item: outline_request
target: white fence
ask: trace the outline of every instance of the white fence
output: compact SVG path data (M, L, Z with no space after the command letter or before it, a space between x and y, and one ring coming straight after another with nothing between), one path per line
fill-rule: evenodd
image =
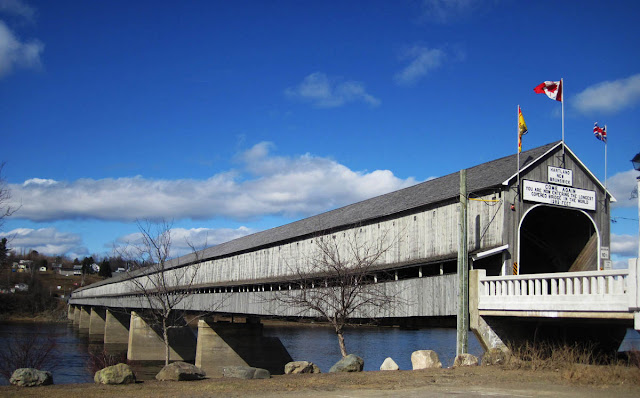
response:
M640 281L638 271L638 260L629 260L629 269L598 271L576 272L487 277L480 269L478 292L478 310L523 311L611 312L638 312L640 308Z

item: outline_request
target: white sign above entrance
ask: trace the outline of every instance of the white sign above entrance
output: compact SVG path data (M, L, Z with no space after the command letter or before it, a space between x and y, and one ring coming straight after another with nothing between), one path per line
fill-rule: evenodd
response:
M585 190L570 187L525 180L523 182L523 199L530 201L582 209L596 211L596 195L595 191Z
M548 182L551 183L564 185L568 186L572 186L572 170L560 168L558 167L548 166Z

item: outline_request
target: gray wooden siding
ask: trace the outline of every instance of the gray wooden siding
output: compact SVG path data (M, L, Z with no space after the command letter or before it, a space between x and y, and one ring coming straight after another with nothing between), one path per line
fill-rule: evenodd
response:
M324 236L344 240L354 237L364 245L376 243L386 236L387 241L392 243L392 247L377 264L389 268L402 264L427 262L434 258L455 257L457 252L458 220L458 203L448 203L435 208L375 223L359 226ZM254 251L203 262L198 266L195 284L201 286L214 286L222 284L250 284L265 280L279 280L286 281L297 267L304 267L314 255L317 245L314 241L314 237ZM502 245L503 202L493 202L471 201L468 208L469 226L468 242L470 250L478 250ZM125 294L137 290L129 280L92 287L75 292L73 297L84 297ZM169 281L189 280L190 278L181 278L184 267L165 271ZM490 200L497 196L490 194L478 198ZM137 278L143 285L147 276Z
M452 316L456 314L457 308L457 278L455 274L404 280L381 283L386 290L398 297L398 303L384 311L378 311L372 314L359 314L355 317L373 317L377 318L394 317L437 316ZM205 293L192 295L183 303L183 307L192 311L227 313L264 316L313 316L317 314L307 313L300 314L296 308L280 305L273 297L278 293L267 291L237 293ZM71 304L133 309L140 308L147 308L148 304L146 300L135 297L73 297Z

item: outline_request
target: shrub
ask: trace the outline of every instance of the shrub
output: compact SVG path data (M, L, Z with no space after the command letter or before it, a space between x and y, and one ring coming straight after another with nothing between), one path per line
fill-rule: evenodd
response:
M15 370L21 368L35 368L41 370L52 371L59 367L59 356L56 348L57 344L54 338L37 330L36 332L17 336L10 337L7 341L4 347L0 348L0 374L8 381Z

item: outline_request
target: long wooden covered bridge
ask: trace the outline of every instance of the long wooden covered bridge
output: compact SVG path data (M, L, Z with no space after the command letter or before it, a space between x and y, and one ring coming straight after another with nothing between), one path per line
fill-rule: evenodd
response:
M539 323L547 319L563 318L562 301L570 297L576 302L602 302L593 308L569 307L570 319L611 320L622 326L632 326L638 310L636 263L628 270L609 270L610 220L610 202L614 200L599 181L563 142L555 142L521 153L519 157L511 155L467 169L468 215L468 250L473 271L470 286L471 326L485 346L494 346L510 336L500 336L501 327L491 327L495 320L527 318ZM376 281L399 295L402 303L389 310L359 316L421 325L432 319L453 319L457 311L457 287L456 262L458 250L459 173L455 173L275 228L230 241L199 252L171 260L165 273L179 274L197 269L193 284L174 288L194 290L184 309L196 312L215 308L215 313L246 317L286 317L300 315L295 308L279 306L268 297L283 289L295 288L296 266L303 266L315 253L318 239L346 239L352 237L361 242L389 241L391 246L376 263ZM143 281L146 276L127 273L75 290L70 300L70 316L81 330L104 337L105 343L113 336L128 336L129 354L133 357L134 325L140 323L135 313L146 308L131 278ZM542 296L561 298L543 309L532 309ZM198 336L211 335L206 330L216 327L214 322L199 321ZM121 326L118 332L109 332L109 320ZM615 296L616 305L605 306L607 296ZM504 305L515 297L515 306ZM566 279L557 278L566 273Z

